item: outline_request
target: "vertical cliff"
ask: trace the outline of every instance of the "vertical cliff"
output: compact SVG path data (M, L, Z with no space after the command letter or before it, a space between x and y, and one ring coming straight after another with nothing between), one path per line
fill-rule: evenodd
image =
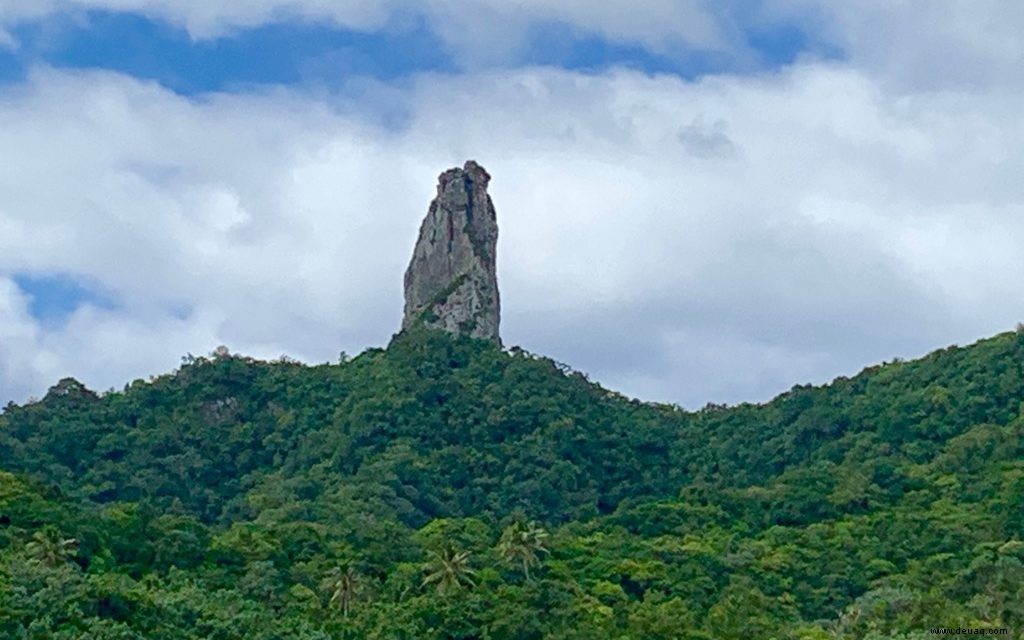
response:
M463 168L449 169L440 175L437 193L421 226L418 239L404 281L405 307L402 328L406 329L418 322L445 330L451 333L499 342L500 303L496 277L495 252L498 232L494 207L487 191L490 175L474 161L467 161Z

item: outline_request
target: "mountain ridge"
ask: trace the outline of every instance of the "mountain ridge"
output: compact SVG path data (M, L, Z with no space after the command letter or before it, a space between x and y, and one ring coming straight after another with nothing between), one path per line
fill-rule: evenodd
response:
M797 386L769 402L692 410L626 398L547 358L422 327L400 333L388 345L334 365L267 362L224 354L188 360L176 372L102 396L66 379L35 405L9 405L0 417L0 469L17 475L0 477L0 533L0 631L30 625L17 611L44 611L7 589L49 569L25 569L34 534L75 540L73 582L120 576L112 592L136 612L107 616L93 587L72 593L89 624L115 624L161 638L158 617L172 614L149 601L182 593L174 575L201 583L191 615L213 629L225 598L253 616L246 637L314 638L313 630L366 637L420 637L565 638L918 637L899 635L943 623L1014 627L1024 619L1020 606L1024 489L1024 335L1010 331L965 347L943 348L917 360L879 365L821 386ZM530 520L550 531L551 554L525 583L494 554L501 529ZM424 567L447 546L468 550L479 579L444 596L422 586ZM367 590L349 616L334 609L319 582L338 565L354 567ZM294 590L310 589L319 604L306 611ZM174 626L208 638L209 628L178 621Z

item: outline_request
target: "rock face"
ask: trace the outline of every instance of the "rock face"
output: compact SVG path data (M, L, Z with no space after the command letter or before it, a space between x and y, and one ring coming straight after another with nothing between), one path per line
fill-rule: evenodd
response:
M486 189L491 176L474 161L467 161L462 169L449 169L439 176L437 193L421 226L417 243L404 280L405 306L402 328L406 329L418 322L459 335L500 342L499 331L500 302L496 278L495 250L498 232L494 207Z

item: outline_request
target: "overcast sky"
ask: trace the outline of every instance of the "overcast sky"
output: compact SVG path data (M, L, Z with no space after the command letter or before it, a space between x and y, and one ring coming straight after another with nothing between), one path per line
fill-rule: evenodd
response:
M1015 0L909 1L522 0L0 0L0 404L39 395L68 374L100 391L175 368L186 353L206 354L222 343L238 353L321 362L386 344L401 322L403 274L439 173L472 157L489 170L500 230L498 267L504 342L559 359L623 394L697 408L708 402L762 401L802 383L822 383L892 357L910 358L1012 329L1024 316L1024 4Z

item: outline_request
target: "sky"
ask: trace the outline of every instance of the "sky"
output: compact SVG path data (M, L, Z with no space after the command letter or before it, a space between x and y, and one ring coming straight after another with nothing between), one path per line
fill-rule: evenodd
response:
M797 384L819 384L873 365L1012 330L1024 314L1024 3L1004 1L647 0L519 0L0 0L0 405L41 396L61 377L73 376L100 392L175 369L186 354L206 355L222 344L243 355L318 363L386 345L402 321L402 276L440 172L472 158L488 169L499 222L498 266L504 343L554 358L627 395L696 409L708 403L763 402Z

